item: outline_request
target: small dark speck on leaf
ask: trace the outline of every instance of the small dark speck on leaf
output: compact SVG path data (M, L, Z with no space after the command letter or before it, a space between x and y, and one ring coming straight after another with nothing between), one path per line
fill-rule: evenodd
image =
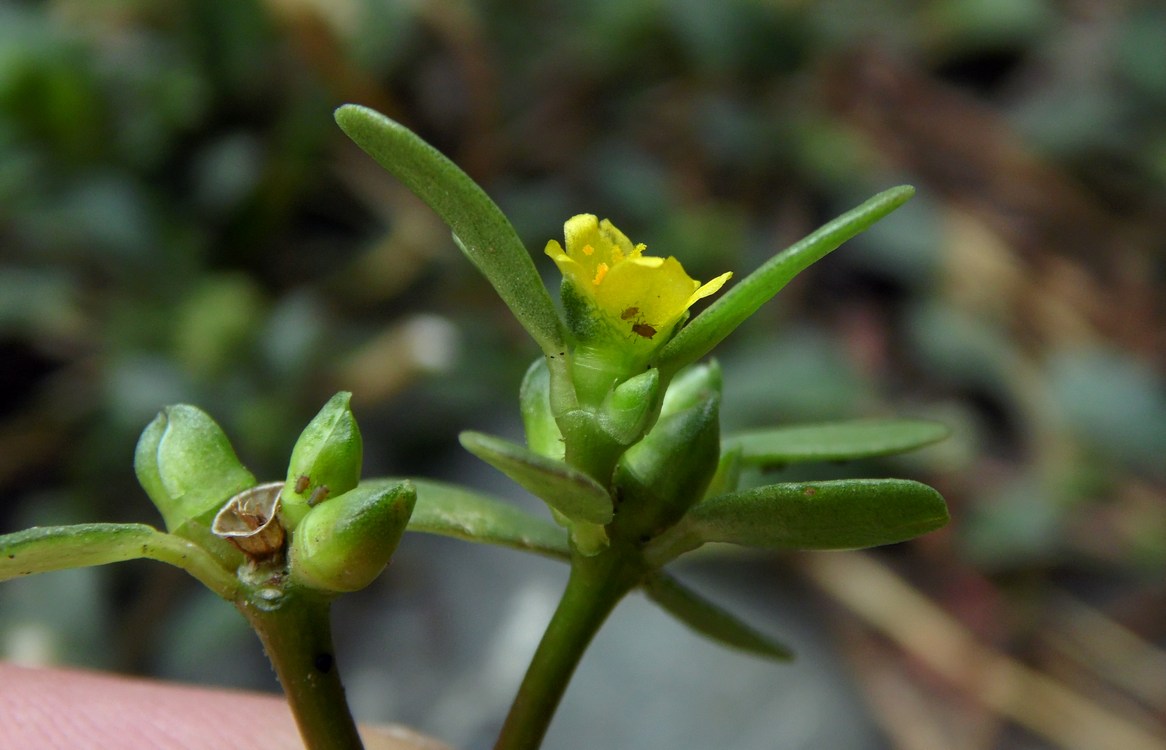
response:
M334 663L334 659L332 655L328 653L320 653L315 656L314 663L315 668L320 672L326 674L330 672Z
M803 493L805 496L810 497L816 495L817 491L816 487L810 486L804 487Z

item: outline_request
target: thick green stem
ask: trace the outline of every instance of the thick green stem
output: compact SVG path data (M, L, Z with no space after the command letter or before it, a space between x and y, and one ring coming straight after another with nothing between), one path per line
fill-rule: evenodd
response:
M592 558L575 557L567 587L527 671L495 746L495 750L533 750L540 746L567 686L585 650L614 607L639 582L642 572L637 557L610 549Z
M325 598L302 590L281 591L277 601L265 601L260 591L238 605L259 636L281 683L305 744L308 750L362 750L363 746L347 704L335 660L330 629L329 601Z

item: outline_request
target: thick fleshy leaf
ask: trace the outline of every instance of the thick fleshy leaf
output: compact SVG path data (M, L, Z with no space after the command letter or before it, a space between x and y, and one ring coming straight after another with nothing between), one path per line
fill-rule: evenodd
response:
M747 277L731 287L717 300L680 330L663 348L656 359L657 365L667 377L683 366L698 360L710 351L799 273L906 202L915 193L912 186L900 186L880 193L861 205L823 226L805 238L776 255Z
M552 459L500 438L466 430L458 438L468 451L496 468L569 519L604 525L612 520L613 504L607 490L586 474L563 462Z
M742 462L747 465L782 465L792 463L816 461L838 461L889 455L910 451L943 440L949 433L948 427L940 423L921 420L899 419L862 420L800 425L736 433L724 438L724 449L740 448Z
M720 495L698 503L668 535L657 540L666 549L691 549L708 542L722 542L773 550L800 549L854 549L900 542L942 527L948 520L946 505L937 490L918 482L898 479L859 479L777 484Z
M728 647L745 651L758 656L787 662L793 658L792 651L768 636L759 632L732 614L679 583L676 579L663 572L656 572L646 578L641 586L648 597L693 630Z
M221 596L230 599L239 584L232 573L225 569L208 553L190 541L143 524L92 523L65 526L35 527L0 537L0 581L22 576L73 568L101 565L141 558L155 559L184 569Z
M334 116L342 130L359 146L430 206L452 229L460 248L489 281L518 320L547 354L556 354L564 349L560 318L530 256L509 221L489 196L467 175L451 161L407 128L369 108L349 104L338 108Z
M429 533L481 543L503 546L565 560L570 556L566 531L552 522L534 516L504 501L451 484L431 480L410 478L417 492L417 499L407 527L409 531ZM400 479L385 478L363 481L361 485L390 485L400 483Z

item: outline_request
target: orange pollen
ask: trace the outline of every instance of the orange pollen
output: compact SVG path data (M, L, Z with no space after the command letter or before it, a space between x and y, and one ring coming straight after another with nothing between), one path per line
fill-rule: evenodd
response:
M598 285L601 283L608 272L609 268L608 264L602 262L597 265L596 272L593 282L594 285Z
M594 249L590 244L583 246L582 251L585 256L590 256L594 253Z

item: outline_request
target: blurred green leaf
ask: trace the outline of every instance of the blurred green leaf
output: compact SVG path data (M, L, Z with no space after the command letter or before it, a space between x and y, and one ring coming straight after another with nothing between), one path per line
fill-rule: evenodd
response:
M657 572L645 579L642 587L648 597L693 630L728 647L745 651L758 656L784 661L794 658L792 651L769 637L755 630L735 616L692 591L667 574Z
M611 521L613 514L612 500L607 491L588 475L563 462L546 457L503 439L466 430L459 435L460 442L468 451L497 469L568 518L598 524L605 524Z
M854 549L900 542L942 527L949 520L943 497L931 487L914 481L895 479L860 479L771 485L712 497L696 505L668 535L675 534L687 541L690 548L709 542L723 542L771 550L796 549Z
M920 420L900 419L873 419L790 426L738 433L725 437L724 450L740 448L742 463L749 465L781 465L798 462L823 461L837 461L882 456L906 452L940 441L949 434L948 428L940 423Z
M880 193L859 206L823 226L810 235L776 255L747 277L733 286L703 312L681 329L660 353L657 366L668 375L704 356L786 285L797 274L905 203L915 193L912 186L899 186Z
M1130 466L1157 476L1166 476L1163 458L1166 453L1166 393L1161 376L1144 363L1116 349L1096 347L1075 349L1056 353L1049 361L1049 391L1057 406L1064 424L1083 443L1099 454L1119 465Z
M518 320L548 355L563 350L563 334L558 314L529 254L507 218L483 190L456 165L405 127L370 109L356 105L344 105L335 112L336 120L345 133L380 164L404 183L446 221L453 231L460 248L487 278Z
M506 502L450 484L430 480L410 478L417 491L417 499L407 530L452 537L474 542L500 545L564 560L569 557L566 531L551 522L533 516ZM397 484L400 479L383 478L361 483L370 485Z

